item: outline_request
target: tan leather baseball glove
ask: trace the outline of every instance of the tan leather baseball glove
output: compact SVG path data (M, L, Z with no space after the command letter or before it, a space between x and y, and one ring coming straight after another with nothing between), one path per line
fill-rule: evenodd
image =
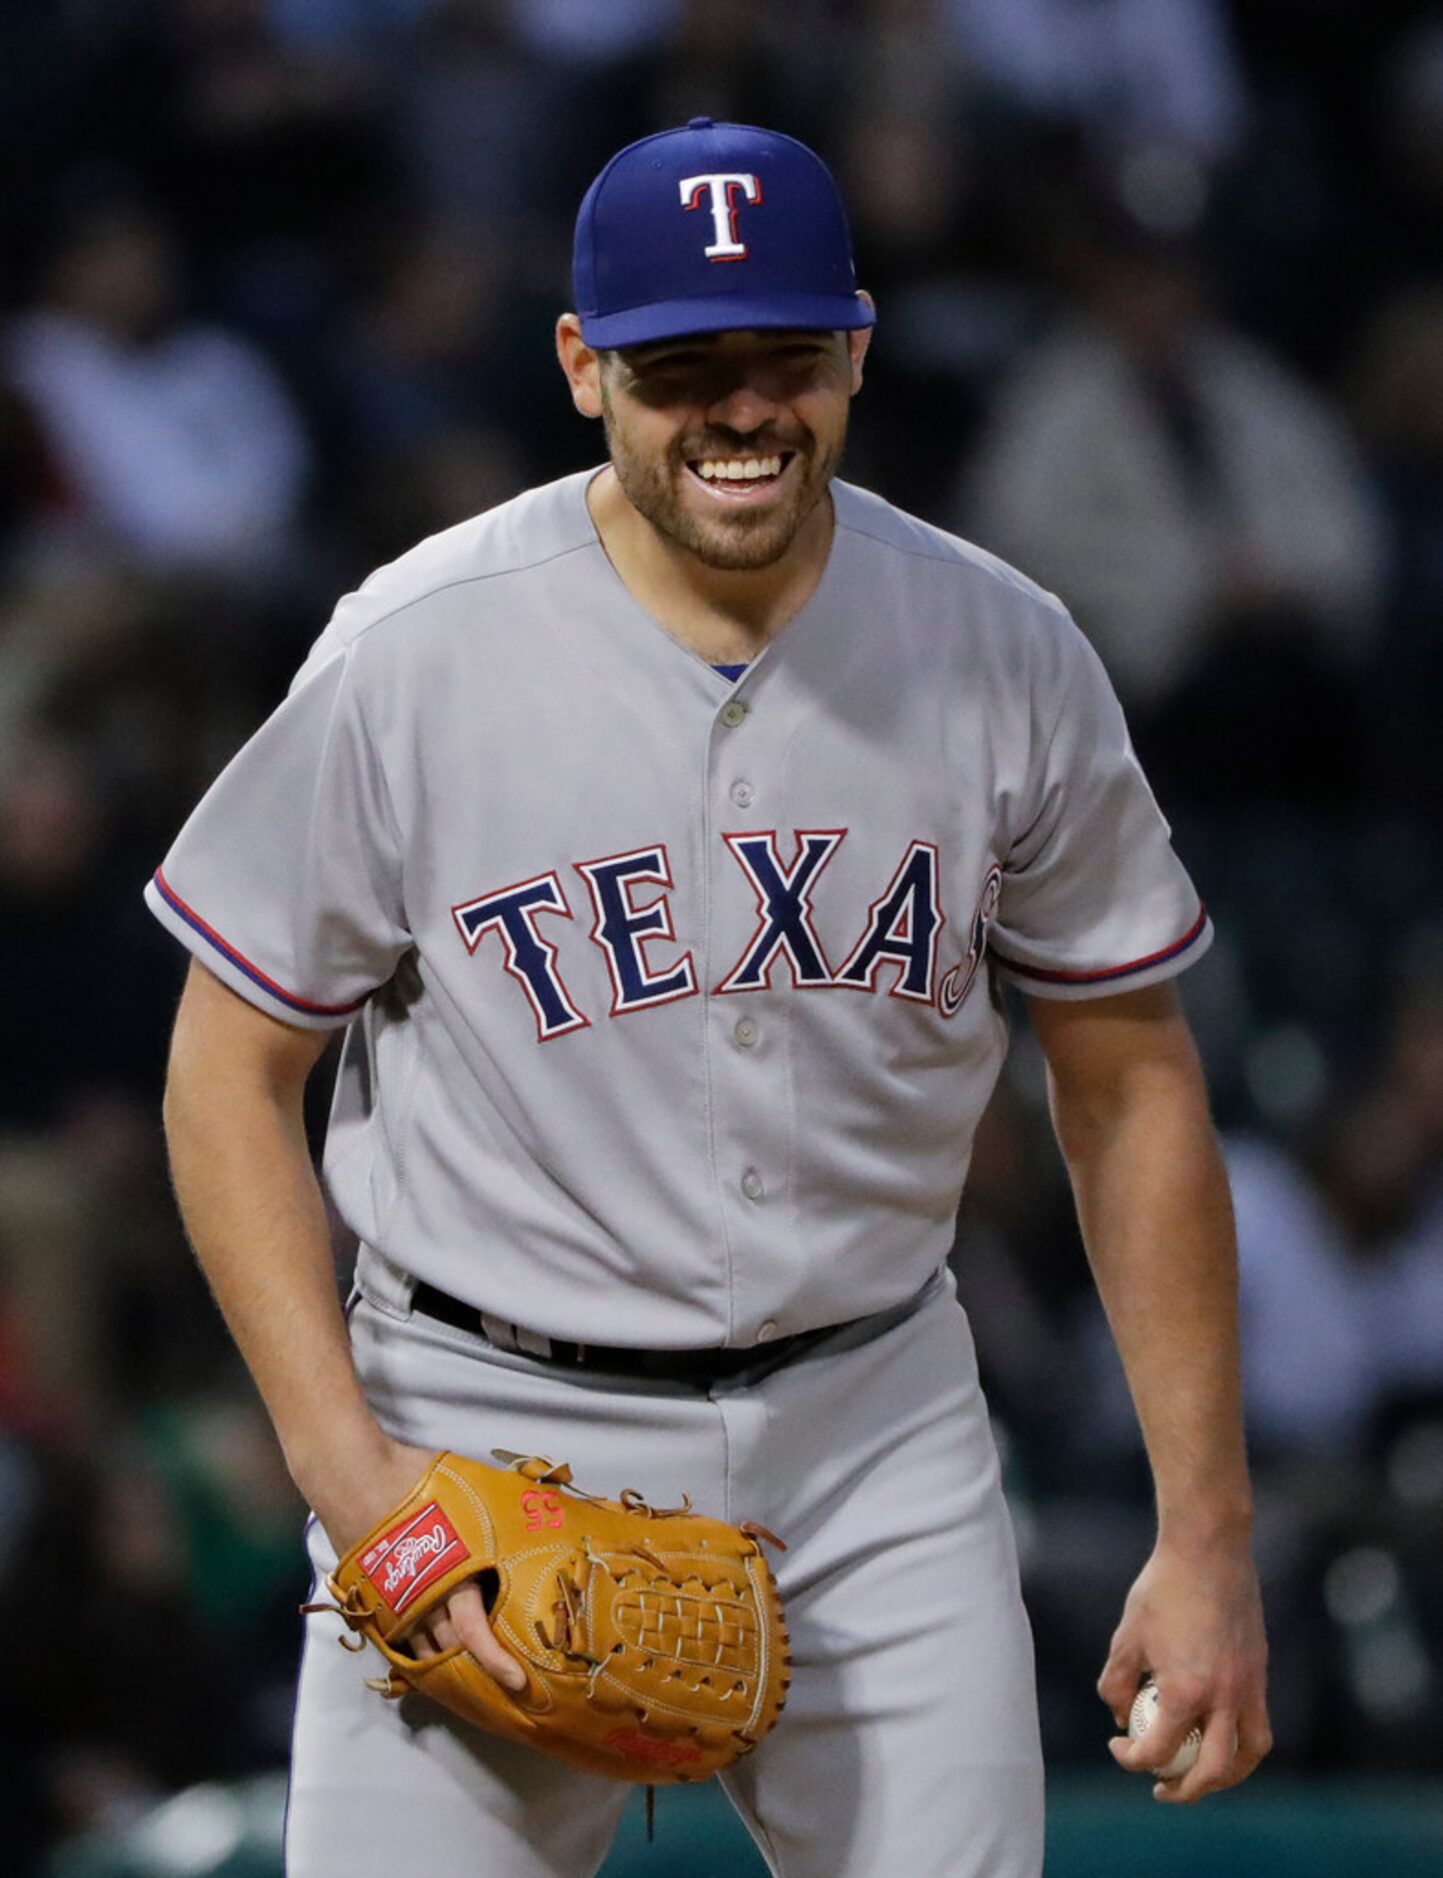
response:
M781 1600L757 1539L773 1535L677 1509L653 1509L631 1490L612 1502L573 1489L568 1466L494 1450L501 1468L442 1452L406 1499L341 1559L327 1583L336 1607L350 1628L381 1650L390 1672L371 1684L392 1699L414 1689L486 1731L527 1744L585 1770L647 1785L700 1781L758 1745L782 1710L791 1671ZM408 1630L466 1580L479 1576L495 1636L526 1671L527 1687L514 1695L502 1687L461 1647L418 1660L405 1647Z

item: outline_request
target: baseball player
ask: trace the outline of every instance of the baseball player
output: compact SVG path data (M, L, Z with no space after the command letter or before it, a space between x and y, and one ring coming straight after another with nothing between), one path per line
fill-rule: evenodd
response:
M722 1778L772 1871L788 1878L1035 1878L1041 1867L1042 1782L1029 1633L974 1354L945 1264L972 1137L1007 1048L998 979L1027 995L1091 1258L1135 1395L1157 1487L1158 1541L1128 1600L1098 1689L1120 1725L1145 1674L1157 1678L1162 1715L1143 1743L1111 1742L1124 1768L1163 1767L1195 1723L1204 1739L1194 1770L1153 1790L1181 1803L1244 1778L1267 1749L1262 1633L1239 1414L1230 1211L1196 1059L1169 980L1205 950L1211 930L1136 761L1101 666L1058 601L994 558L835 478L875 314L856 286L842 202L824 165L789 137L700 118L620 151L583 200L558 355L578 411L604 423L610 459L428 539L344 598L283 703L203 799L147 890L152 911L195 954L177 1022L165 1109L176 1187L191 1237L309 1504L317 1576L401 1501L439 1450L559 1455L593 1493L627 1488L774 1530L795 1666L789 1705L772 1734ZM292 1878L423 1870L431 1878L592 1873L604 1859L627 1788L467 1727L424 1698L380 1701L328 1615L311 1617L298 1698L288 1834ZM305 1079L334 1029L347 1028L323 1176L358 1250L351 1309L338 1309L325 1210L301 1132ZM505 1689L525 1684L472 1582L416 1633L418 1654L463 1646Z

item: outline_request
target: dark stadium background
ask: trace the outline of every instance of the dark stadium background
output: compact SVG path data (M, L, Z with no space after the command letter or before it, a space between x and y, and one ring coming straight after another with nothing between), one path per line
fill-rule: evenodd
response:
M1146 1480L1087 1279L1025 1029L981 1137L956 1252L1006 1459L1035 1628L1053 1797L1049 1876L1271 1869L1326 1874L1443 1870L1443 348L1443 11L1327 0L37 0L0 0L0 964L8 990L0 1088L0 1575L8 1691L0 1716L0 1868L30 1874L271 1873L303 1576L297 1499L179 1233L165 1181L157 1102L183 958L142 911L139 889L208 779L275 702L338 595L421 535L600 455L550 357L574 206L590 175L621 142L701 112L776 125L813 142L842 177L880 322L846 473L1018 562L1065 597L1115 673L1147 768L1220 933L1184 989L1207 1056L1239 1202L1259 1547L1273 1638L1276 1754L1248 1787L1179 1815L1112 1769L1093 1683L1126 1586L1149 1544ZM630 1823L608 1873L740 1873L750 1856L709 1796L663 1795L651 1849Z

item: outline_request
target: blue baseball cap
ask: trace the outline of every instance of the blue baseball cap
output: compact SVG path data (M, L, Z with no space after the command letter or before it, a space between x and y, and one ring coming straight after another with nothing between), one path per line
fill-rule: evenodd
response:
M573 286L583 337L594 348L614 348L727 329L776 328L849 330L872 326L875 314L858 296L845 209L832 174L814 152L791 136L698 116L685 127L655 134L623 148L600 172L582 200L575 231Z

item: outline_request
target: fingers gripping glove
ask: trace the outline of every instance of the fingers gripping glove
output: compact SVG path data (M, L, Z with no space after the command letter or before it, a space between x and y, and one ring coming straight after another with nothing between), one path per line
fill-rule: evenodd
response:
M681 1509L654 1509L629 1490L618 1503L574 1490L568 1466L495 1450L503 1469L442 1452L407 1498L341 1559L327 1583L349 1628L378 1647L390 1672L371 1684L391 1699L416 1690L486 1731L524 1743L588 1771L649 1785L702 1780L758 1745L782 1710L790 1675L787 1633L779 1597L753 1525L737 1527ZM515 1694L503 1688L461 1647L419 1660L405 1648L407 1632L462 1584L479 1575L496 1639L525 1669L528 1686Z

